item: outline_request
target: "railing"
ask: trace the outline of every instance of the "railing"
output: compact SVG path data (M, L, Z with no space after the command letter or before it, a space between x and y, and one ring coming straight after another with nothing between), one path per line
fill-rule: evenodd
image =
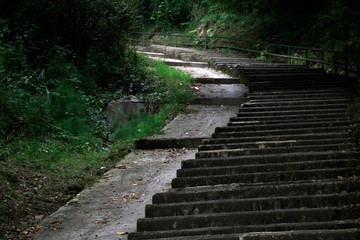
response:
M200 47L206 49L224 49L238 51L247 53L249 55L257 55L259 59L267 60L271 62L277 62L291 64L303 64L311 67L320 68L320 67L328 72L332 72L336 74L341 74L347 76L350 74L354 74L360 77L360 63L357 56L352 56L346 51L342 52L328 49L303 47L271 43L219 36L207 36L191 35L169 34L151 33L141 32L133 32L131 35L131 40L136 43L149 44L161 44L171 46L185 46Z

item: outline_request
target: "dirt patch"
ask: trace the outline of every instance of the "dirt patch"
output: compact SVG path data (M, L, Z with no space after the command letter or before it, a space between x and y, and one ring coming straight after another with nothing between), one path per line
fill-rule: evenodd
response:
M32 239L33 234L42 228L36 227L38 223L74 197L78 193L88 186L94 183L105 171L113 166L115 161L104 162L102 169L100 168L84 168L80 170L78 174L73 172L66 173L63 169L55 164L48 168L44 168L36 163L28 163L13 159L9 159L1 158L0 164L0 239ZM124 155L124 152L118 152L117 157ZM60 223L52 223L55 228Z

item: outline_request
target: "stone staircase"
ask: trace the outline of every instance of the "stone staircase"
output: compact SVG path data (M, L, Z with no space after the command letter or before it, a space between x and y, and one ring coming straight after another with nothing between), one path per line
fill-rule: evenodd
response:
M287 239L300 240L326 239L331 240L360 240L360 177L358 153L354 152L350 132L356 122L349 120L348 105L351 101L351 87L335 77L326 74L321 70L289 65L251 62L234 66L246 80L251 90L248 102L242 104L237 115L231 118L227 126L217 128L211 138L203 141L195 158L183 161L182 168L177 171L177 177L172 182L172 190L154 195L153 204L146 207L146 217L138 220L137 232L129 235L129 239L190 239L283 240Z

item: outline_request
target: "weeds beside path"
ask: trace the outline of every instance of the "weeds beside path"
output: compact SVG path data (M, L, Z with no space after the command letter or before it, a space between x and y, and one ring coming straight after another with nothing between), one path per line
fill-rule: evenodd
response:
M159 132L169 118L174 117L192 97L191 88L192 81L190 76L167 66L159 61L140 58L147 74L146 82L141 83L147 85L148 90L137 97L150 100L154 105L157 113L133 115L126 125L110 126L106 128L107 135L101 135L85 133L71 134L53 125L53 133L36 138L18 138L10 143L4 144L0 151L0 234L0 239L23 239L30 238L36 229L36 223L63 205L84 188L91 185L132 150L135 139Z

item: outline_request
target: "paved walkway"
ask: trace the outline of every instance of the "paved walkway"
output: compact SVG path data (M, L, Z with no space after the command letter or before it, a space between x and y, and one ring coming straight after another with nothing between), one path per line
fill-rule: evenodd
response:
M194 158L197 150L189 148L138 150L131 153L113 169L105 174L101 181L78 194L75 198L39 224L39 228L43 228L34 238L38 240L53 240L69 239L73 240L94 239L110 240L127 239L127 233L136 231L136 220L145 216L145 205L151 204L152 196L156 193L167 191L171 186L171 180L176 177L176 170L181 167L181 161ZM194 86L196 94L194 101L202 101L206 104L198 104L190 105L162 130L162 134L150 137L150 145L152 140L167 142L177 142L183 139L196 139L196 145L204 138L210 138L216 127L226 125L230 117L236 116L238 106L226 106L226 99L239 99L239 106L244 100L243 96L248 91L244 86L238 83L238 79L229 82L232 78L218 71L206 68L207 63L199 68L200 63L193 67L186 61L176 61L168 60L169 64L176 62L177 67L192 74L202 82ZM224 84L211 82L214 77L229 81ZM217 104L212 104L211 99L215 99ZM162 57L162 54L153 54L158 57ZM179 63L184 63L183 67Z

